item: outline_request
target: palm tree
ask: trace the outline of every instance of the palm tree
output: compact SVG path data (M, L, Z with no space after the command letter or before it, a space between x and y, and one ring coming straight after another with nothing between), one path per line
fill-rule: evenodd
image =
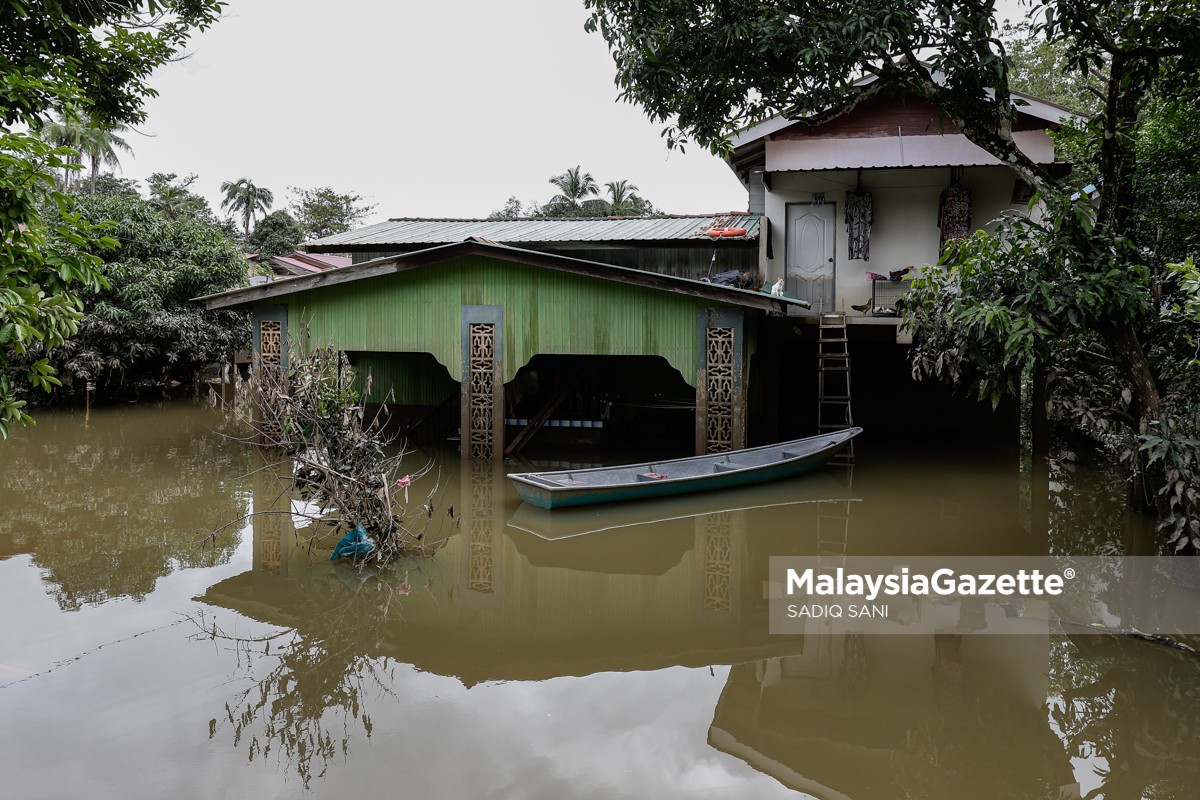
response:
M105 165L114 168L120 167L117 151L131 153L132 149L126 140L117 134L128 130L127 126L120 124L105 128L94 126L88 130L88 136L82 149L82 154L90 160L90 176L89 191L95 192L100 166Z
M184 187L168 184L152 190L150 204L163 213L174 222L185 217L195 216L200 210L199 198Z
M225 194L225 199L222 203L222 208L241 216L246 237L249 237L251 221L260 210L265 215L270 209L273 202L273 194L270 190L256 186L248 178L242 178L235 182L226 181L221 184L221 189Z
M90 189L94 191L101 164L119 168L117 151L132 152L131 147L119 134L129 130L124 124L102 125L72 106L65 106L59 112L59 119L51 119L38 126L37 133L46 142L56 146L67 147L75 151L68 161L69 165L80 165L85 157L90 161ZM68 166L64 171L64 189L70 190L72 186L71 173L78 171ZM77 179L74 186L80 185Z
M637 216L641 213L644 203L641 198L637 196L638 187L624 180L609 182L605 184L609 195L609 213L614 216Z
M590 197L599 196L599 190L595 180L590 173L583 173L579 165L558 176L549 178L549 182L559 189L559 194L552 197L545 209L552 210L555 215L576 216L583 212L585 202Z

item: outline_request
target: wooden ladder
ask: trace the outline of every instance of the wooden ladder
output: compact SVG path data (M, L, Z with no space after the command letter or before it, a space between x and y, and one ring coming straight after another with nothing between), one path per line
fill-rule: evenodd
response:
M821 573L833 575L838 567L844 567L848 554L850 517L853 499L822 500L817 503L817 541L818 569ZM836 475L840 470L843 474L836 479L850 492L853 482L854 465L852 456L841 461L832 460L825 470Z
M819 316L818 341L818 361L819 373L818 396L818 433L848 429L854 425L851 407L851 369L845 313L824 313ZM835 458L836 463L853 459L853 440Z

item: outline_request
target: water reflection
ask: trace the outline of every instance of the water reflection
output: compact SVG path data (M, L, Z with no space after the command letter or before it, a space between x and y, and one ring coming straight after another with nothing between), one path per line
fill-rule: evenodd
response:
M440 457L443 490L432 511L430 535L446 537L440 553L377 573L361 573L308 550L308 533L277 477L263 470L252 452L209 433L220 417L202 409L141 407L81 417L49 414L0 450L0 550L9 615L0 644L0 661L29 678L0 689L0 748L14 765L5 783L22 796L289 796L299 778L316 792L366 796L402 785L413 796L677 796L916 798L1184 798L1200 794L1200 707L1196 661L1138 642L1099 637L767 636L767 564L772 555L815 555L831 564L848 555L1028 554L1150 550L1149 525L1123 515L1120 480L1036 461L1019 471L1006 453L860 452L856 469L736 492L549 516L518 505L500 471ZM252 507L284 513L256 517L236 555L233 536L208 551L196 548L197 532L240 517ZM228 639L195 643L170 624L200 606L207 638L215 615ZM135 748L153 769L104 773ZM145 600L62 613L121 595ZM157 580L173 568L225 565ZM67 658L69 669L45 670Z
M447 490L456 514L434 510L448 541L433 559L404 563L387 572L364 573L309 556L304 536L285 513L255 519L254 569L214 585L199 599L279 627L277 636L238 643L253 682L213 717L210 734L229 739L251 759L273 754L308 782L373 734L374 704L388 700L396 663L412 664L419 670L457 678L466 688L493 681L534 681L564 676L745 662L794 652L801 642L766 635L766 601L749 572L764 565L769 549L752 552L750 528L753 494L739 497L734 509L670 519L600 538L584 536L556 543L507 526L514 506L503 471L489 465L462 464ZM288 509L274 479L264 474L255 481L255 509ZM789 507L788 530L801 531L816 521L818 503Z
M446 487L458 514L444 516L445 548L433 559L366 576L311 557L286 514L255 525L255 569L212 586L201 600L280 627L285 632L270 645L250 643L265 664L255 684L214 720L214 736L225 730L253 758L274 750L307 781L354 748L352 731L372 736L373 704L388 702L396 664L458 679L463 685L732 664L713 715L708 744L791 787L823 797L1055 797L1073 782L1070 762L1045 717L1050 637L957 637L768 636L766 574L771 555L817 555L835 562L847 555L884 552L1037 552L1037 542L1020 526L1017 475L1002 484L947 472L942 481L880 491L895 472L846 470L776 485L687 499L549 515L516 504L499 467L461 464ZM256 507L286 508L274 482L256 483ZM969 523L975 538L964 544L961 531Z
M1068 461L1039 461L1034 466L1034 473L1037 478L1034 495L1040 518L1044 520L1050 553L1071 555L1152 555L1163 552L1161 538L1154 534L1154 518L1128 512L1125 496L1125 481L1112 470L1084 469Z
M735 666L718 703L708 737L711 745L748 761L790 787L821 797L888 798L1070 798L1059 790L1075 783L1067 757L1046 723L1045 700L1048 637L872 636L846 634L812 638L803 654Z
M1196 659L1127 639L1089 636L1058 638L1051 643L1051 722L1068 756L1074 760L1089 797L1163 799L1196 797L1200 790L1200 686Z
M44 572L46 585L64 611L122 596L141 599L154 590L156 581L178 568L208 567L227 562L237 545L236 535L224 536L207 546L200 545L204 533L243 515L247 498L234 481L251 468L249 449L214 432L223 421L209 410L175 402L174 404L94 411L88 424L78 414L44 413L35 428L15 431L3 446L0 476L0 558L27 553Z
M248 679L249 686L231 698L209 724L209 738L229 734L235 747L244 747L248 760L271 757L298 774L306 789L314 777L322 777L330 763L349 755L350 742L361 734L369 741L374 731L369 704L392 693L394 674L387 662L376 657L386 648L383 631L398 609L392 605L397 590L378 575L365 576L342 564L319 578L303 582L300 591L281 599L270 615L277 625L290 620L296 624L279 632L256 637L237 638L223 631L213 619L202 613L192 618L199 630L194 639L232 641L238 649L239 673Z

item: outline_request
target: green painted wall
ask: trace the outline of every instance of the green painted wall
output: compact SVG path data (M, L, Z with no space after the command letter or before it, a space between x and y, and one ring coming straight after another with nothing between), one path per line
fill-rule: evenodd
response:
M678 295L633 285L508 262L481 256L470 256L395 274L316 289L282 298L289 306L289 325L293 338L308 330L308 345L331 344L346 351L429 352L444 366L455 381L461 380L460 308L465 305L500 306L504 308L504 379L507 383L534 354L662 355L693 386L697 359L697 310L715 305L712 301Z
M380 403L384 402L405 405L439 405L451 394L459 391L458 383L450 376L446 368L437 362L429 353L416 353L350 352L349 356L354 367L356 389L362 391L367 375L371 376L371 393L365 398L369 402Z

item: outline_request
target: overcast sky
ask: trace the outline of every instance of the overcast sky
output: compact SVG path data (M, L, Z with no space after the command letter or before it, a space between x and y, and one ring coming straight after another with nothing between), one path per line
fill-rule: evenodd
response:
M190 59L162 68L151 81L161 95L147 104L148 121L128 137L135 154L123 156L123 176L143 180L153 172L197 173L194 188L219 207L221 182L245 177L276 193L275 209L287 206L290 187L331 186L338 191L358 193L377 206L369 222L399 216L485 216L511 196L544 202L554 193L547 179L578 163L602 183L627 178L664 212L701 213L746 209L746 194L723 161L694 146L684 154L666 151L659 124L650 122L639 108L617 101L613 65L602 37L582 30L587 16L580 0L447 0L419 3L376 0L231 0L222 21L190 42Z

